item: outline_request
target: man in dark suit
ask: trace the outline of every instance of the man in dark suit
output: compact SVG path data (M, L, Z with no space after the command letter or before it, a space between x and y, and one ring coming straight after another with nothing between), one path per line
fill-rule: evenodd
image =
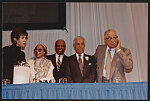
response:
M67 82L70 83L93 83L95 81L96 77L96 67L94 57L86 54L84 53L85 45L85 40L82 36L78 36L74 39L73 44L73 46L76 53L75 54L70 56L69 58L68 56L66 68L65 74L66 72Z
M53 74L54 77L56 81L56 83L59 83L59 78L61 78L65 77L65 73L64 73L66 62L66 58L68 57L64 54L66 47L66 45L64 40L59 39L59 41L58 39L55 43L55 52L57 53L50 55L46 56L47 59L51 60L54 67Z
M97 82L101 83L102 82L108 82L113 83L126 82L125 71L128 72L126 71L130 72L133 68L133 63L132 56L130 50L131 49L126 48L121 46L121 43L119 39L118 38L116 31L113 29L109 29L105 32L104 37L105 45L98 45L98 46L94 55L96 57L97 61ZM108 64L109 62L109 66Z

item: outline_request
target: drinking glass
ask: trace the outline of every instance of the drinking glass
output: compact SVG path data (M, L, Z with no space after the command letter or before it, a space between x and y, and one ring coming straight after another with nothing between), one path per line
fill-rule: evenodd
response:
M63 78L59 78L59 83L63 83Z
M10 84L10 80L8 79L3 79L2 81L2 85Z
M56 83L56 80L52 79L53 80L49 80L49 83Z
M120 83L121 80L120 77L118 77L114 80L116 80L116 83Z
M67 83L67 78L63 78L64 80L63 79L64 83Z
M67 78L59 78L59 83L67 83Z

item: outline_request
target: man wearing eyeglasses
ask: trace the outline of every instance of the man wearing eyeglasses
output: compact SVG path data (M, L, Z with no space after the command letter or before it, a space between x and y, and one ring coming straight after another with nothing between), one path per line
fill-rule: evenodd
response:
M131 53L129 49L127 48L122 47L121 44L120 40L118 38L116 31L113 29L109 29L104 33L104 37L105 45L98 45L98 46L94 55L97 61L97 69L96 67L97 73L97 78L96 82L100 82L107 83L107 82L111 83L115 83L126 82L125 72L127 71L130 72L133 68L133 62Z

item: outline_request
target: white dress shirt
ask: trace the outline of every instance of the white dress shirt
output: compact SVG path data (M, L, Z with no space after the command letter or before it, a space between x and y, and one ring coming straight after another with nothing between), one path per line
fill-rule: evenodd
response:
M81 54L82 64L84 61L83 56L84 58L84 53ZM79 54L76 53L77 60L79 60Z
M62 64L63 56L65 55L60 55L60 61ZM56 65L58 60L59 55L57 53L56 55Z
M106 63L107 55L109 49L110 49L107 45L105 56L104 61L103 74L104 78L106 75L105 67ZM111 58L111 63L115 52L115 48L111 48L110 52Z

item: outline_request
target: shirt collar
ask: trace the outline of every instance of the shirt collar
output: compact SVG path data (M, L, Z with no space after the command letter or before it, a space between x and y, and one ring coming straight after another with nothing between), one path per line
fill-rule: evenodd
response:
M112 51L115 52L115 48L110 48L109 49L108 45L106 50L108 51L110 49L111 53Z
M64 54L62 55L60 55L60 59L61 58L63 58ZM59 57L59 55L56 53L56 57Z
M76 57L79 58L79 54L77 53L76 52ZM81 58L83 58L84 54L83 52L81 55Z
M60 61L62 62L64 54L62 55L60 55ZM56 52L56 64L59 56Z

